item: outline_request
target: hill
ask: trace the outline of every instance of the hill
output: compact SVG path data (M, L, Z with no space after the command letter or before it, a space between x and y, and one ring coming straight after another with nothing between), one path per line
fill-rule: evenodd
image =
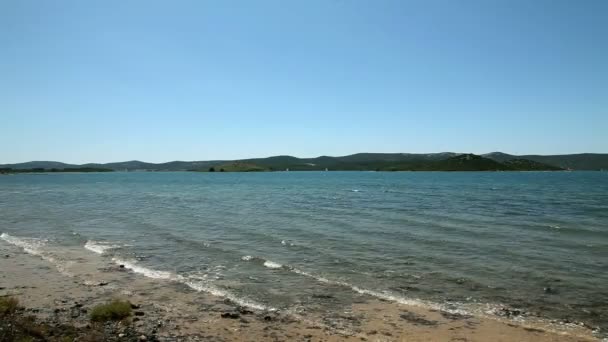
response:
M418 154L404 153L359 153L351 155L338 157L324 156L313 158L299 158L287 155L237 160L185 161L175 161L164 163L148 163L136 160L132 161L100 164L94 163L78 165L49 161L36 161L24 163L0 165L0 168L23 169L54 169L95 168L111 169L117 171L134 171L138 170L153 171L206 171L213 166L218 172L224 165L225 170L241 171L246 170L281 171L288 169L292 171L349 170L392 170L396 171L407 170L446 170L454 171L477 170L481 171L490 170L557 170L562 169L585 170L608 170L608 154L590 154L552 155L548 156L532 155L519 156L498 152L489 153L481 156L451 152Z
M554 171L563 170L563 168L542 163L531 160L518 158L519 159L510 159L503 162L504 165L508 166L511 170L528 171Z
M511 159L525 159L565 169L580 170L608 170L608 154L580 153L582 154L552 155L512 155L499 152L493 152L487 154L481 155L487 158L495 160L499 162L504 162Z

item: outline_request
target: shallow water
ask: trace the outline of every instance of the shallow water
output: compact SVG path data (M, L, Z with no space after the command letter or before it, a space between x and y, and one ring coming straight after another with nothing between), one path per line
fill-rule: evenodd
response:
M359 293L397 302L454 303L464 306L480 303L512 305L551 318L578 320L608 328L608 181L608 172L518 172L485 173L395 172L175 173L114 173L19 175L0 177L0 242L17 244L43 256L45 248L81 246L84 253L93 253L105 260L113 260L145 276L170 279L259 308L329 310L355 301ZM55 255L52 262L62 262Z

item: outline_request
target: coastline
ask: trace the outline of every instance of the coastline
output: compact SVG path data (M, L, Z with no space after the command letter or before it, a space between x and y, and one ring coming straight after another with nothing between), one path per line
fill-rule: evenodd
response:
M87 254L79 250L69 251L69 261L61 266L48 256L29 253L21 247L0 241L0 297L16 297L24 308L23 314L33 315L39 320L48 324L69 324L85 331L90 324L89 313L94 306L117 298L129 300L136 309L128 323L106 330L105 340L137 340L144 336L146 340L177 341L195 341L199 340L230 341L292 340L297 341L520 341L524 340L547 341L599 341L589 328L575 324L554 323L508 314L504 317L481 314L471 314L388 301L362 294L350 306L322 315L303 310L275 311L240 305L229 299L202 291L198 292L184 284L167 279L152 279L116 264L101 264L94 253ZM118 332L126 329L133 332L128 334Z

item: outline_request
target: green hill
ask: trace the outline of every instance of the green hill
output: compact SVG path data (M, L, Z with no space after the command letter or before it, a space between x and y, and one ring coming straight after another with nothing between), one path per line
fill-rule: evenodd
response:
M538 162L532 160L524 159L511 159L503 162L503 164L508 166L511 170L526 171L554 171L563 170L563 168L558 167Z
M256 172L271 171L268 168L258 165L250 163L240 162L229 162L231 163L226 163L216 166L212 166L207 170L201 170L204 171L227 172Z
M534 161L540 163L557 167L564 169L581 170L608 170L608 154L586 153L562 155L521 155L519 156L507 154L500 152L495 152L482 155L485 157L501 162L513 159L524 159Z
M176 161L164 163L148 163L140 161L132 161L112 163L93 163L80 165L68 164L50 161L37 161L24 163L0 165L2 169L64 169L91 168L111 169L117 171L194 171L207 170L212 166L218 171L223 165L225 170L242 171L283 171L287 169L292 171L353 170L371 171L376 170L389 170L400 171L404 170L419 171L427 170L448 171L530 170L557 170L561 169L584 170L608 170L608 154L583 154L543 156L535 155L518 156L499 152L494 152L479 156L471 154L463 154L451 152L418 154L406 153L360 153L339 157L323 156L312 158L300 158L284 155L265 158L255 158L236 160Z

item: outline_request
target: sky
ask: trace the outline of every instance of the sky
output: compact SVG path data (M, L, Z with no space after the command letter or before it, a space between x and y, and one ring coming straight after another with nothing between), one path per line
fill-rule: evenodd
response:
M143 1L133 0L75 1L0 0L0 163L51 160L75 163L139 160L151 162L222 159L291 155L301 157L336 156L362 152L389 152L420 153L449 151L479 153L498 151L515 154L608 153L608 1L602 0L395 0L343 0Z

